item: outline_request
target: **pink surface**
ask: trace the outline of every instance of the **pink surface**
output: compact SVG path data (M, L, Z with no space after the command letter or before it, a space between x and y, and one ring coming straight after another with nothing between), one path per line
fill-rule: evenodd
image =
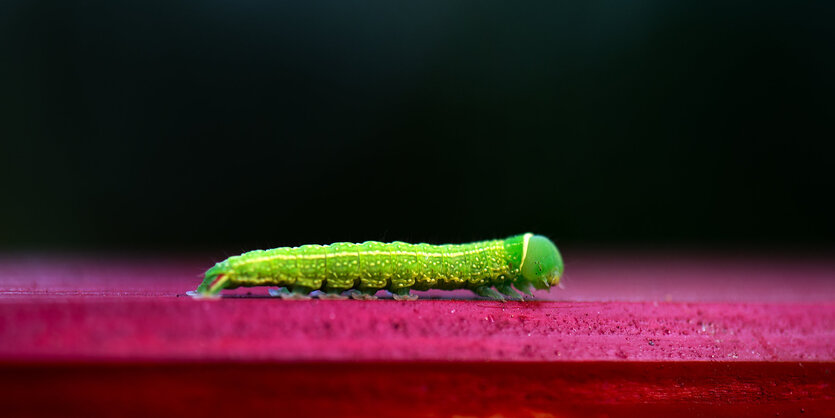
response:
M160 258L31 257L10 255L0 260L0 361L87 360L172 361L176 360L443 361L680 361L835 361L835 262L828 258L771 258L605 253L586 253L568 259L566 289L537 294L538 302L508 303L480 300L449 300L450 296L470 297L469 292L431 292L425 296L447 298L413 302L379 301L288 301L263 297L265 289L245 289L234 292L235 296L215 301L195 300L182 295L199 284L201 272L215 260Z
M717 360L730 361L835 361L835 305L728 304L572 302L503 303L488 301L292 301L241 298L216 301L200 301L187 298L159 300L93 298L82 301L61 298L36 304L18 300L0 303L0 360L62 360L66 359L113 360L326 360L403 361L407 360L526 361L586 361L590 360L639 361Z

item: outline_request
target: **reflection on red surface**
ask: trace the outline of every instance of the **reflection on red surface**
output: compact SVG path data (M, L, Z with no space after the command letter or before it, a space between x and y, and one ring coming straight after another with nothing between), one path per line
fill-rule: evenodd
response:
M572 301L728 302L835 302L835 253L811 254L775 252L767 255L755 255L730 251L698 252L648 251L575 251L570 248L564 250L566 269L563 289L550 292L537 291L537 300ZM36 255L0 255L0 297L61 296L100 296L143 297L184 295L186 291L194 290L203 278L203 273L223 256L215 257L123 257ZM471 298L473 293L465 291L445 292L420 292L422 296ZM236 294L268 295L265 288L250 288L229 292Z

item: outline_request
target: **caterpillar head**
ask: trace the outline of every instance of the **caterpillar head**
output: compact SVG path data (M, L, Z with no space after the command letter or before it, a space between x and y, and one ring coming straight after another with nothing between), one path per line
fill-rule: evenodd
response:
M564 269L563 260L556 246L547 237L540 235L526 234L524 237L524 242L521 272L524 279L529 282L537 289L548 289L549 287L558 285Z

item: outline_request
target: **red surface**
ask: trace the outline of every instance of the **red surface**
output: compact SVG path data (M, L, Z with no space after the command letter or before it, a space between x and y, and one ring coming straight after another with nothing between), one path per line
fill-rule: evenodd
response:
M697 362L457 363L301 363L153 365L111 364L88 365L0 366L0 396L3 400L3 410L15 415L73 416L243 416L359 416L578 417L627 416L652 417L687 416L718 417L760 416L803 417L834 417L832 374L835 368L832 363Z
M65 412L81 415L203 414L278 412L338 415L394 414L421 415L583 416L587 414L663 416L684 411L697 415L780 415L832 416L835 354L835 257L766 257L645 253L589 253L568 257L566 290L537 294L537 302L507 303L479 300L450 300L450 293L430 292L421 301L287 301L264 297L265 289L244 289L218 301L194 300L183 295L199 283L201 272L215 260L5 256L0 263L0 402L19 415Z

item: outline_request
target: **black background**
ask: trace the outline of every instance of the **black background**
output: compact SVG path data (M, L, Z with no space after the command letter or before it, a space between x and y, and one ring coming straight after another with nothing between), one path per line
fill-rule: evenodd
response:
M234 1L86 2L5 0L0 7L0 189L0 248L172 249L246 249L339 241L389 240L459 242L533 231L552 236L558 244L829 247L834 243L832 155L821 145L835 137L835 15L832 3L690 1L526 2L456 1Z

